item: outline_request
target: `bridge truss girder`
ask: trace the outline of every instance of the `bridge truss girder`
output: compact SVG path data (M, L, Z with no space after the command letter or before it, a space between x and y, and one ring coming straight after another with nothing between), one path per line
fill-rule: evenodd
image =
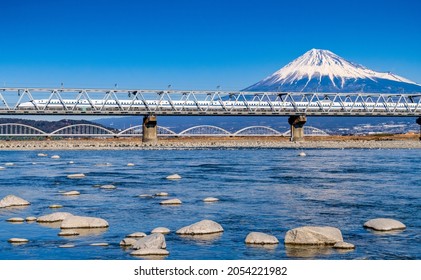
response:
M204 91L152 90L96 89L44 88L0 88L0 115L229 115L262 115L285 116L297 115L340 116L421 116L421 93L413 94L346 93L299 93L277 92L238 92ZM36 100L45 100L44 105L37 104ZM72 104L64 103L69 100L73 100Z

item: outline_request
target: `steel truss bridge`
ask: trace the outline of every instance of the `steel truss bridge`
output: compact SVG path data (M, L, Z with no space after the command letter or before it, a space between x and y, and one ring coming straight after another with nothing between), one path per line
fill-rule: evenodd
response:
M142 137L143 133L142 129L142 125L137 125L121 131L113 131L97 125L87 124L79 124L66 126L49 133L43 131L37 128L28 125L16 123L0 124L0 137L99 137L103 138L108 137ZM230 132L220 127L207 125L202 125L189 128L177 133L168 128L158 126L157 132L158 136L171 137L192 137L197 136L230 137L253 136L285 136L290 137L291 131L280 132L272 128L265 126L252 126L241 129L235 132ZM304 129L307 136L328 136L327 133L315 127L308 126Z
M172 90L112 89L37 88L0 88L0 115L223 115L254 115L295 116L299 115L332 116L421 116L421 93L411 94L348 93L309 93L265 92L190 91Z

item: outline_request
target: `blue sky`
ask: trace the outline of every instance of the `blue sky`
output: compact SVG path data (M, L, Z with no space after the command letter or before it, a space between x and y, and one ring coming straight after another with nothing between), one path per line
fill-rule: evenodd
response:
M345 58L378 71L391 71L421 84L421 36L420 1L359 1L306 1L302 0L280 1L259 0L241 1L218 0L206 1L131 1L127 0L109 1L82 1L78 0L50 1L9 1L1 0L0 35L0 84L10 86L59 86L62 81L66 87L113 87L116 82L120 88L164 88L170 83L174 89L214 89L219 85L226 90L236 90L245 88L272 73L311 48L328 49Z

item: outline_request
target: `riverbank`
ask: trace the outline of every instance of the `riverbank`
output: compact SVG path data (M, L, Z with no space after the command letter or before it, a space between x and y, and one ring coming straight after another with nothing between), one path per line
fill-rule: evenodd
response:
M361 136L339 136L317 137L306 137L306 140L302 142L290 142L288 137L186 137L160 138L157 143L142 143L141 138L118 138L90 139L60 139L30 140L4 140L0 141L0 150L139 150L146 149L150 150L171 149L189 149L212 148L334 148L338 149L345 148L390 149L421 149L421 142L418 135L414 134L406 134L402 135L383 135Z

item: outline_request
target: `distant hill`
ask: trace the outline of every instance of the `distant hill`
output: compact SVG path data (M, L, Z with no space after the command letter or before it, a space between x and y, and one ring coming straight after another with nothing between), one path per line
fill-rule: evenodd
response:
M49 133L66 126L80 124L87 124L98 125L108 129L113 130L113 128L110 128L100 124L89 121L83 120L73 120L65 119L57 121L34 120L27 119L5 118L0 118L0 124L11 123L15 123L27 125L37 128L45 132Z

